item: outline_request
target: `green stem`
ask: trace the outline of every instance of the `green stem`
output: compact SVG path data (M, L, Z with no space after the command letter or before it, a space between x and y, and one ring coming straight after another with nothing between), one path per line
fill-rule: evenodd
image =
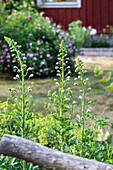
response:
M63 118L63 107L64 95L64 53L62 52L63 53L62 56L62 79L61 92L61 106L60 113L60 117ZM64 152L64 132L61 130L61 151ZM62 120L61 129L64 129L63 128L63 119Z
M20 63L21 70L22 80L22 115L21 119L22 117L21 122L21 137L24 138L24 134L25 124L25 82L24 69L22 66L23 66L19 53L17 52L18 59ZM26 162L23 160L22 162L23 166L23 170L25 170L25 166Z
M85 91L84 87L83 74L81 69L81 75L82 89L82 150L81 155L83 158L83 150L84 140L84 136L85 122Z
M21 133L21 137L24 138L24 134L25 124L25 82L24 71L22 67L22 64L21 66L22 80L22 122ZM23 159L23 170L25 170L25 167L26 163Z
M25 82L24 78L23 69L22 71L22 134L21 132L22 139L24 137L24 133L25 121L25 84L24 80Z

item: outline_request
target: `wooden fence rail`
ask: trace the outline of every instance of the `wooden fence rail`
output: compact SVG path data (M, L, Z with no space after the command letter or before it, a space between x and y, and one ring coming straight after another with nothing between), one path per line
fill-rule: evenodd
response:
M31 162L36 165L39 165L45 168L52 170L113 170L113 165L108 164L99 162L97 161L91 160L84 158L79 157L68 154L58 151L51 149L35 142L19 137L6 134L4 134L1 140L0 145L0 154L6 155L8 156L15 157Z

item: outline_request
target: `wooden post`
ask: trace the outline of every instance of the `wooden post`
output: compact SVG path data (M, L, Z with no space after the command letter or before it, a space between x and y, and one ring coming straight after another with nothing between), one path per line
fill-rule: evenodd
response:
M94 170L113 170L113 165L108 164L99 162L97 161L87 159L60 152L61 151L54 150L37 143L29 140L24 139L20 137L19 137L6 134L2 137L0 144L0 154L6 155L8 156L15 157L31 162L36 165L39 165L45 168L52 170Z

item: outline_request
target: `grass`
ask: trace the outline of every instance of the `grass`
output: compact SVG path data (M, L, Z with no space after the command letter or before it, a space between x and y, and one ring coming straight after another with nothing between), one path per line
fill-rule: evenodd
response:
M111 122L113 122L113 92L109 92L107 89L107 86L99 82L100 78L96 77L94 77L94 75L93 71L95 66L100 65L104 68L105 72L110 71L113 73L113 69L112 64L113 66L113 60L112 58L104 57L99 58L93 57L89 60L88 61L88 57L83 56L82 58L84 62L85 67L86 67L88 72L84 76L89 78L89 80L87 84L88 87L91 87L92 90L89 96L87 96L87 99L90 99L99 104L92 107L94 108L95 113L104 114L102 115L106 117L106 116L111 118ZM57 89L57 85L54 82L54 78L47 78L43 79L32 79L31 81L35 82L37 84L36 91L35 107L34 109L38 112L43 113L45 112L44 105L45 102L48 102L48 96L47 98L48 90L52 89L51 90L53 91ZM13 80L1 79L0 84L0 100L2 101L6 101L7 98L10 98L10 93L8 90L8 88L18 88L18 82L17 82ZM73 92L73 95L75 98L76 101L79 95L79 87L77 87L73 86L74 82L74 76L72 76L71 79L70 83L68 84L71 88ZM75 114L77 113L77 109L75 107ZM111 81L113 82L113 77L112 75Z

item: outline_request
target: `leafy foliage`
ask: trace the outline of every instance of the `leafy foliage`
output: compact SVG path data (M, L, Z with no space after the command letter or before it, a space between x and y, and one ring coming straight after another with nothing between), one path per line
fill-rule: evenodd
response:
M110 47L110 45L109 40L108 42L109 36L106 34L100 34L98 39L95 38L95 36L92 40L92 47L96 48L103 47L103 48L106 47L104 48Z
M45 115L34 113L33 108L33 97L29 95L31 91L31 87L26 88L27 84L25 80L25 76L27 76L29 69L24 63L24 54L20 52L20 46L15 42L9 38L5 37L10 46L10 48L17 60L18 64L15 68L21 75L21 79L18 75L14 79L18 80L20 84L20 91L13 89L9 89L14 100L12 105L8 99L5 103L0 103L0 114L1 118L0 129L1 135L4 133L8 133L21 136L35 141L40 143L46 146L71 154L97 160L102 162L111 163L113 164L113 152L112 135L108 131L104 133L104 127L106 126L110 129L109 118L102 118L97 114L93 112L92 107L95 103L91 100L86 100L86 96L89 95L91 88L86 88L86 84L89 78L84 78L84 74L87 72L82 61L78 58L76 65L76 72L78 73L78 77L76 77L74 85L81 87L79 96L73 96L73 93L69 86L67 88L67 82L69 82L71 73L70 68L68 65L69 58L67 57L67 53L63 40L61 43L56 69L58 78L54 80L58 86L57 90L53 94L50 90L48 93L49 101L50 102L45 104ZM25 162L17 159L6 157L1 157L0 162L0 168L15 169L21 169L25 170L30 169L41 169L37 166L34 166L30 163ZM77 107L79 108L79 112L75 112ZM100 68L96 70L98 74ZM33 87L36 86L32 83Z
M94 75L97 76L101 76L102 78L100 81L100 82L109 84L108 89L109 91L113 91L113 84L111 81L110 83L111 75L112 75L111 72L107 72L104 76L102 73L103 73L103 69L99 66L96 66L94 70Z
M59 51L59 46L61 39L63 39L65 43L68 52L69 62L70 67L72 72L74 71L74 67L75 63L74 61L75 55L79 52L75 45L75 38L68 33L63 30L60 25L57 25L51 21L51 19L47 17L43 17L43 13L44 12L40 13L31 6L26 3L26 2L21 5L21 9L13 10L12 11L10 15L8 14L2 19L2 23L0 25L0 49L1 47L0 54L0 71L3 72L8 72L13 75L15 75L16 70L13 68L14 64L12 61L13 59L11 55L10 51L5 41L4 40L4 36L10 37L11 39L15 39L15 40L18 44L22 45L21 50L22 53L25 53L25 58L24 63L28 65L27 66L32 68L31 73L32 73L37 77L41 76L40 77L52 75L56 73L55 68L56 63L58 59L57 60L57 56ZM6 13L4 9L3 14Z
M94 70L94 75L97 76L101 75L103 72L102 68L100 66L96 66Z
M76 20L78 21L74 21L69 24L69 28L70 34L75 35L76 39L77 46L80 47L90 47L92 44L92 39L91 35L92 35L96 34L96 30L91 28L90 25L88 28L84 27L82 27L82 21L80 20Z
M72 91L69 87L66 89L66 82L69 81L69 77L65 74L64 70L67 71L66 67L64 68L65 65L63 60L67 61L65 48L62 41L61 46L59 60L57 68L57 75L60 79L55 79L56 84L58 84L58 90L52 93L49 90L48 95L50 103L48 104L48 108L49 112L44 118L40 119L38 124L40 143L58 150L75 155L97 160L100 161L112 163L112 146L108 144L109 133L107 131L105 137L103 134L104 126L110 127L109 122L109 118L102 118L97 114L93 112L92 107L95 104L90 100L86 101L86 94L87 96L92 88L85 89L86 83L88 80L88 78L84 79L83 75L87 72L85 71L83 63L79 58L76 64L77 68L76 70L78 73L78 78L74 78L80 81L79 85L76 81L74 85L82 87L80 90L80 94L79 98L80 102L75 100L74 99ZM74 106L79 108L80 112L79 114L74 111ZM47 111L47 104L46 109Z

